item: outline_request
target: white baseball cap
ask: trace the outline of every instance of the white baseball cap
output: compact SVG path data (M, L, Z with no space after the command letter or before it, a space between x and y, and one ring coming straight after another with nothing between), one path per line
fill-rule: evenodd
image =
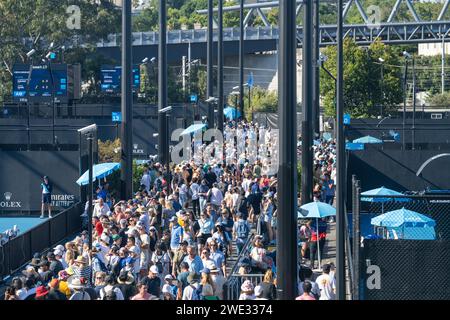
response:
M154 274L159 274L159 272L158 268L154 265L153 264L150 268L150 272Z

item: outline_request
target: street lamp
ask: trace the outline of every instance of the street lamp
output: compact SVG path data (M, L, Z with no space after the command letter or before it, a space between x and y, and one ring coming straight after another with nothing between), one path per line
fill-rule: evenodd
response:
M234 92L233 90L230 94L230 95L235 97L235 104L236 114L237 116L238 106L238 97L240 96L240 92L235 89L236 87L233 87ZM236 88L240 89L239 88L239 87Z
M88 163L89 167L88 188L88 221L89 245L89 249L92 250L92 223L93 201L93 140L97 135L97 124L93 124L86 127L82 128L78 130L79 134L85 135L88 142Z
M380 107L380 116L383 117L383 105L385 100L384 83L384 64L385 60L383 58L379 57L378 60L380 62L381 68L381 77L380 82L381 80L381 85L380 85L382 93L382 99Z
M402 131L402 135L403 135L402 139L403 149L405 149L405 137L406 117L406 106L407 92L406 94L407 88L407 77L408 65L409 59L413 58L412 57L407 51L403 51L403 53L402 53L405 58L404 78L403 81L403 110Z
M217 104L218 100L218 98L212 97L210 96L209 98L204 101L207 103L208 103L208 126L209 128L213 128L215 124L214 117L215 119L215 105Z
M169 123L170 113L173 109L172 106L169 106L158 110L159 115L164 119L160 122L161 127L159 129L159 135L161 143L158 145L159 151L158 153L162 155L161 159L159 159L163 165L164 165L168 168L170 163L169 146Z
M149 72L148 68L149 64L151 65L153 73L155 77L155 86L157 82L157 75L155 71L155 64L157 60L156 57L152 57L150 60L148 57L146 57L142 60L141 65L145 65L146 69L146 85L151 85L150 80ZM156 104L156 94L154 94L155 102Z

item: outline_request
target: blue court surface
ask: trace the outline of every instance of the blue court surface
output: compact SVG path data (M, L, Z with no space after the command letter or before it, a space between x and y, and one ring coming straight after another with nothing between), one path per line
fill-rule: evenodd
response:
M9 229L12 229L15 224L19 230L19 234L20 234L24 233L38 225L43 222L47 220L47 218L43 219L38 218L34 217L0 217L0 233L2 233Z

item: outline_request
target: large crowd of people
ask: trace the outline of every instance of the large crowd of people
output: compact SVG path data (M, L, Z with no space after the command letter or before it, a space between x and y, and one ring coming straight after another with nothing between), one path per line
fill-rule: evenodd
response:
M159 163L151 162L145 165L139 189L130 200L115 201L109 194L108 186L97 189L92 219L92 245L90 249L88 228L72 240L57 246L44 255L36 254L22 274L14 278L5 295L7 300L157 300L221 300L227 298L225 283L228 276L227 262L231 255L240 253L252 232L256 232L247 255L241 260L239 273L265 274L263 281L257 285L249 280L242 281L240 300L276 299L276 255L273 249L277 233L277 176L264 171L276 160L276 141L270 131L253 123L229 122L225 130L224 163L204 160L204 154L214 156L215 150L209 145L201 144L203 159L197 155L188 161L166 167ZM322 180L314 194L317 199L332 204L334 195L334 142L321 142L314 146L316 172ZM334 285L332 266L325 264L320 281L312 281L312 268L301 266L299 273L299 300L333 299ZM309 222L299 226L300 238L310 246L301 247L302 259L316 240L315 229ZM255 145L253 139L265 141Z

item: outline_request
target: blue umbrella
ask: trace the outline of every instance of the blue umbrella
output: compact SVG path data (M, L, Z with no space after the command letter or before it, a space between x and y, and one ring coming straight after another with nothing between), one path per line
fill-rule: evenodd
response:
M321 259L319 241L318 219L330 216L336 215L336 209L332 206L326 203L320 202L311 202L301 206L298 212L298 218L316 218L317 245L319 266L321 266Z
M403 202L407 202L411 200L410 198L392 198L388 196L403 196L403 194L394 190L389 189L382 186L382 187L366 191L361 193L362 198L361 199L362 201L371 202L387 202L392 201ZM371 197L374 196L387 196L386 198L378 197Z
M93 182L94 180L103 178L109 175L120 168L120 163L102 163L93 166ZM79 186L86 185L89 183L89 170L87 170L76 182Z
M200 123L202 124L194 124L185 129L181 134L182 135L186 135L197 132L197 131L201 130L206 127L206 124Z
M436 225L436 221L422 214L402 208L402 209L389 212L386 213L371 219L371 224L375 226L386 227L391 233L402 239L435 240L435 232L434 228ZM400 237L398 235L398 233L402 233Z
M231 119L232 120L240 117L241 115L238 109L236 108L230 107L226 107L224 110L224 115L227 119Z
M373 144L378 144L383 143L383 141L374 137L370 136L366 136L353 140L353 143Z
M300 207L301 211L300 209L298 213L298 218L322 218L330 216L336 215L336 209L332 206L326 203L320 202L310 202Z
M404 202L408 202L412 200L409 198L393 198L388 196L399 196L403 195L402 193L386 188L383 185L382 187L366 191L361 193L362 196L361 201L372 202L381 202L382 204L382 213L384 213L384 203L387 202L391 201ZM374 196L387 196L386 198L380 197L371 197Z
M420 213L409 210L403 208L398 210L388 212L371 219L371 224L376 226L380 226L393 228L404 227L433 227L436 225L436 221Z

